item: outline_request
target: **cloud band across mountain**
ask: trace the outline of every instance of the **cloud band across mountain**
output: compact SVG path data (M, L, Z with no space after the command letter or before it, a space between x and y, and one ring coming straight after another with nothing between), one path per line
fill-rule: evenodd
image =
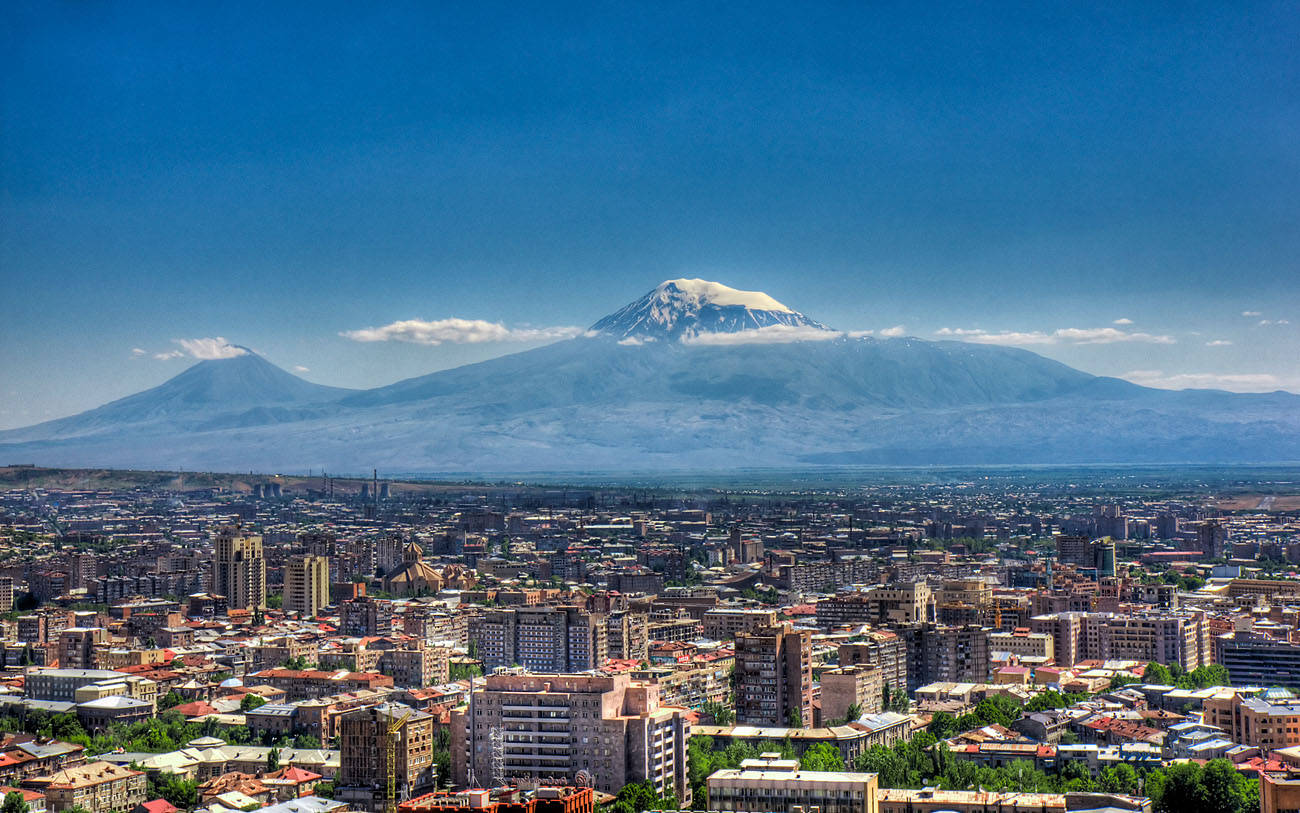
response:
M1033 345L1084 344L1142 343L1170 345L1177 342L1172 336L1126 331L1111 327L1093 328L1064 328L1049 332L1039 331L1009 331L991 332L980 329L944 328L936 331L936 336L949 337L973 343L1016 346Z
M359 342L378 342L395 341L430 346L452 343L475 344L479 343L536 342L553 341L575 337L583 333L583 328L576 327L509 328L500 323L471 319L450 318L431 321L414 319L398 321L382 326L340 332L341 336Z

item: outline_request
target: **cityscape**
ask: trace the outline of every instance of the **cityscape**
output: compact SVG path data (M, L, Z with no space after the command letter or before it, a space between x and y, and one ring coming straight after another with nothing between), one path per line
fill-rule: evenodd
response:
M4 793L33 810L63 811L440 811L496 808L762 811L818 808L858 812L944 810L1136 811L1195 807L1207 793L1238 811L1286 811L1300 795L1300 577L1300 481L1294 471L1225 469L876 472L873 484L797 490L455 483L393 479L56 470L22 466L0 469L0 626Z

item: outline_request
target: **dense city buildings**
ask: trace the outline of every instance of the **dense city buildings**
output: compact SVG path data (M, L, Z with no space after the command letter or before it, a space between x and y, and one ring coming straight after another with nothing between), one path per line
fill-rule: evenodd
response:
M582 787L613 794L638 783L697 808L745 810L774 807L984 812L967 792L881 787L872 749L902 747L924 729L946 743L945 764L993 770L1022 762L1064 784L1064 770L1095 791L1120 763L1148 773L1175 760L1229 760L1280 799L1300 769L1300 714L1289 688L1300 683L1300 515L1204 498L1096 498L1048 481L1030 490L965 482L739 499L614 489L392 485L319 478L253 478L192 491L23 488L0 492L0 597L13 607L0 622L0 716L19 730L0 738L0 780L58 806L65 783L110 813L140 796L132 765L142 766L157 790L165 773L197 784L192 810L217 813L253 806L301 805L278 813L582 806ZM1104 807L1144 813L1142 801L1035 793L1032 803L1062 813ZM58 503L60 538L46 520Z

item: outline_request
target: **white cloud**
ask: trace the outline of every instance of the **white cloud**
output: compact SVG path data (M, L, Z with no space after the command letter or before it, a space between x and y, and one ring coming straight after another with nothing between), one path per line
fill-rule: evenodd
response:
M245 355L248 351L241 347L235 346L222 337L188 339L175 339L174 343L179 344L188 355L200 360L223 359Z
M295 365L292 369L296 372L303 373L311 371L308 367L301 365Z
M1206 346L1211 347L1231 346L1233 342L1229 340L1217 339L1206 342Z
M184 357L185 353L179 350L172 350L154 354L153 359L165 361Z
M1242 317L1258 317L1262 315L1260 311L1247 310L1240 313Z
M883 337L902 337L905 333L905 329L903 325L897 325L889 328L883 329L878 333Z
M136 358L140 358L144 356L148 355L148 351L142 348L136 347L131 349L131 355Z
M751 344L773 344L803 341L825 341L844 337L845 333L808 326L772 325L763 327L731 333L703 333L681 336L681 342L685 344L717 346Z
M1118 325L1131 325L1134 323L1132 319L1126 318L1120 318L1113 321L1113 324Z
M868 329L864 330L847 331L844 335L851 339L865 338L873 335L875 331L873 330Z
M1232 374L1198 373L1167 374L1158 370L1134 370L1121 375L1122 378L1144 386L1166 389L1221 389L1239 392L1271 392L1281 389L1294 391L1300 389L1300 378L1286 378L1271 374Z
M1011 331L991 332L980 329L943 328L935 333L940 336L951 336L975 343L1013 346L1071 344L1077 345L1127 343L1174 344L1176 339L1167 335L1155 335L1143 332L1128 332L1111 327L1096 328L1062 328L1051 332L1035 331Z
M552 341L570 338L583 334L583 329L575 327L524 328L508 328L499 323L457 318L433 321L415 320L397 321L384 326L339 332L341 336L360 342L396 341L431 346L450 343L531 342Z

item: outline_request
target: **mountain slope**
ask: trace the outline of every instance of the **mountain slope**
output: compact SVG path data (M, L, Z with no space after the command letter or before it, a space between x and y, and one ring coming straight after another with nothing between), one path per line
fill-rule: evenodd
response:
M24 440L70 437L137 426L164 425L179 428L217 420L223 415L239 414L258 409L293 407L334 401L355 391L311 383L291 374L250 351L234 357L201 361L156 387L109 403L87 412L21 429L0 432L0 443Z
M364 469L373 466L408 472L729 468L821 464L906 464L1268 462L1300 460L1300 396L1284 393L1246 395L1206 390L1170 392L1091 375L1020 349L952 342L848 337L759 294L683 279L664 283L639 301L596 323L590 335L365 391L338 390L305 382L252 355L199 364L159 387L64 420L0 434L0 455L47 464L238 470Z

